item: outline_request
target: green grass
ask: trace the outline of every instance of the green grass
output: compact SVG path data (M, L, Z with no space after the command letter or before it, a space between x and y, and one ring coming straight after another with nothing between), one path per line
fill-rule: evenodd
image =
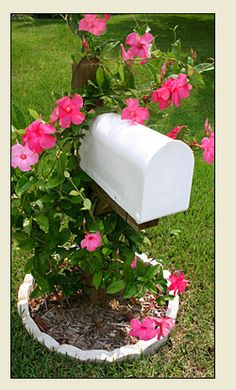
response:
M166 268L183 269L191 284L189 290L182 295L176 326L166 345L159 350L155 355L134 361L115 364L82 364L75 360L52 353L31 338L24 328L16 310L16 302L17 290L24 277L24 265L27 259L27 253L14 250L12 254L12 372L12 378L214 378L214 167L201 162L202 153L195 153L195 168L190 207L188 211L161 219L159 226L147 230L147 235L153 245L144 249L153 257L163 257ZM55 20L44 20L31 23L12 23L12 97L27 116L27 107L32 108L48 118L55 101L50 91L62 92L70 89L71 73L71 54L76 52L77 39L68 30L63 21ZM154 35L158 35L157 41L160 48L166 50L170 45L173 35L170 29L179 24L178 35L183 41L183 51L186 56L191 47L198 52L198 62L205 62L210 57L214 57L214 21L212 15L198 14L194 15L182 14L158 14L156 15L134 15L139 24L143 20L148 23ZM208 73L204 75L205 87L191 92L191 97L181 105L180 109L172 109L162 122L160 131L167 131L178 124L186 124L192 131L192 135L199 139L203 133L203 126L206 116L214 123L214 74ZM123 40L136 23L127 15L117 16L109 21L108 30L113 38ZM170 233L174 229L180 229L178 237Z

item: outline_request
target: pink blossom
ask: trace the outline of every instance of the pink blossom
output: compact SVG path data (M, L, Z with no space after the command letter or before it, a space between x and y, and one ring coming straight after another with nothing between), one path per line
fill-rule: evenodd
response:
M80 110L83 106L83 100L81 96L79 94L75 93L71 100L68 96L66 96L60 99L56 102L57 105L53 111L52 116L51 114L50 121L51 123L55 123L56 120L59 119L59 125L63 128L69 128L71 125L71 123L77 125L81 124L84 120L85 116Z
M48 149L53 148L56 142L56 137L51 135L52 134L56 132L56 131L55 127L50 124L46 124L42 122L40 121L42 120L36 120L30 124L28 128L26 128L26 133L23 135L22 140L24 145L27 144L27 145L33 152L38 153L42 152L44 148L45 149Z
M12 146L12 159L11 163L12 167L17 168L17 167L22 171L27 171L31 170L31 165L37 164L38 160L38 154L34 152L26 145L22 145L18 143Z
M178 290L179 295L180 294L185 291L186 288L188 284L189 280L184 280L185 276L183 272L178 271L170 275L169 279L168 279L171 283L168 288L169 291L175 290L174 291L175 296Z
M85 14L84 18L80 20L79 25L79 30L82 31L86 31L90 32L96 36L98 36L102 34L105 31L106 27L106 20L98 18L96 15L97 14Z
M171 91L171 104L176 106L177 108L178 106L179 108L181 99L185 99L189 97L190 93L191 88L192 90L192 85L188 83L187 79L187 75L183 74L179 74L177 79L172 79L172 82L169 87Z
M151 33L147 32L142 36L134 32L130 34L129 34L126 39L126 44L130 46L131 46L126 53L125 49L121 43L122 58L126 60L131 59L135 57L143 58L144 60L140 61L140 65L146 62L146 58L150 58L150 51L151 41L154 39Z
M152 99L154 103L158 103L159 109L162 110L169 106L170 104L179 107L180 105L181 99L185 99L189 97L190 91L192 89L192 85L188 83L186 74L179 74L177 78L170 78L164 82L162 86L158 89L153 91L152 95Z
M181 126L177 126L170 131L171 132L166 133L166 137L167 136L173 139L176 139L177 136L182 129L186 127L187 126L183 125Z
M139 102L137 99L133 98L130 98L126 100L127 107L122 110L121 117L123 119L128 119L134 122L141 124L143 124L145 120L147 120L149 117L149 113L148 109L143 107L139 107Z
M162 110L168 107L170 103L169 101L170 95L170 90L166 87L163 85L162 87L152 92L152 99L153 103L158 103L159 109Z
M148 317L140 321L137 319L131 319L130 324L132 328L129 333L130 335L134 337L138 337L142 340L149 340L155 337L157 333L156 326L154 319Z
M131 264L131 268L134 269L136 268L137 262L137 258L135 255L133 262Z
M174 320L169 317L164 317L160 318L155 318L154 320L156 325L158 325L158 327L156 330L156 332L158 340L162 339L160 338L162 337L166 337L169 333L172 327L174 327Z
M214 159L214 133L212 132L209 138L205 137L202 140L201 147L204 151L203 155L203 159L209 164L213 163Z
M86 249L90 252L93 252L99 247L102 245L102 238L100 232L95 232L97 233L88 233L84 236L86 237L81 241L81 248L88 248Z

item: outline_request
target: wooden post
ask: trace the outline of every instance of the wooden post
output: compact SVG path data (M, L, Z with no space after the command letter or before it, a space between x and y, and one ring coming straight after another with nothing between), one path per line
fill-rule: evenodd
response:
M78 63L73 63L72 66L72 80L71 84L73 89L79 89L81 88L88 83L88 80L94 80L96 77L96 72L99 66L99 60L96 58L89 58L85 57Z

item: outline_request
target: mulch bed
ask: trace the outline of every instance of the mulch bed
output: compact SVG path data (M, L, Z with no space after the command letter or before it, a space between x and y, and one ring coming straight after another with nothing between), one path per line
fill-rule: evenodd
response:
M67 301L62 297L63 300L52 294L44 298L34 299L30 299L29 306L32 317L40 329L51 336L61 344L65 343L79 348L83 350L94 349L104 349L109 351L127 344L134 344L139 340L129 335L130 325L130 320L134 318L141 320L145 317L164 316L166 311L167 307L158 307L156 303L155 297L152 293L148 292L140 299L124 299L120 296L112 297L107 297L102 301L92 301L81 293L74 298Z

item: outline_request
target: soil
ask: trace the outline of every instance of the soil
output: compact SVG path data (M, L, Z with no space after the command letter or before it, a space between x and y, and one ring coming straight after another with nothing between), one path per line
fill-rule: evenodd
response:
M140 300L134 298L126 300L119 296L103 299L103 301L92 301L81 293L78 293L77 297L68 301L62 297L60 298L54 295L50 295L45 298L31 299L29 303L30 312L32 317L40 329L51 336L61 344L65 343L79 348L83 350L94 349L104 349L109 351L127 344L134 344L139 340L129 335L130 328L130 320L134 318L141 320L147 316L151 317L164 316L166 311L167 307L158 307L156 303L155 296L151 293L147 292Z

